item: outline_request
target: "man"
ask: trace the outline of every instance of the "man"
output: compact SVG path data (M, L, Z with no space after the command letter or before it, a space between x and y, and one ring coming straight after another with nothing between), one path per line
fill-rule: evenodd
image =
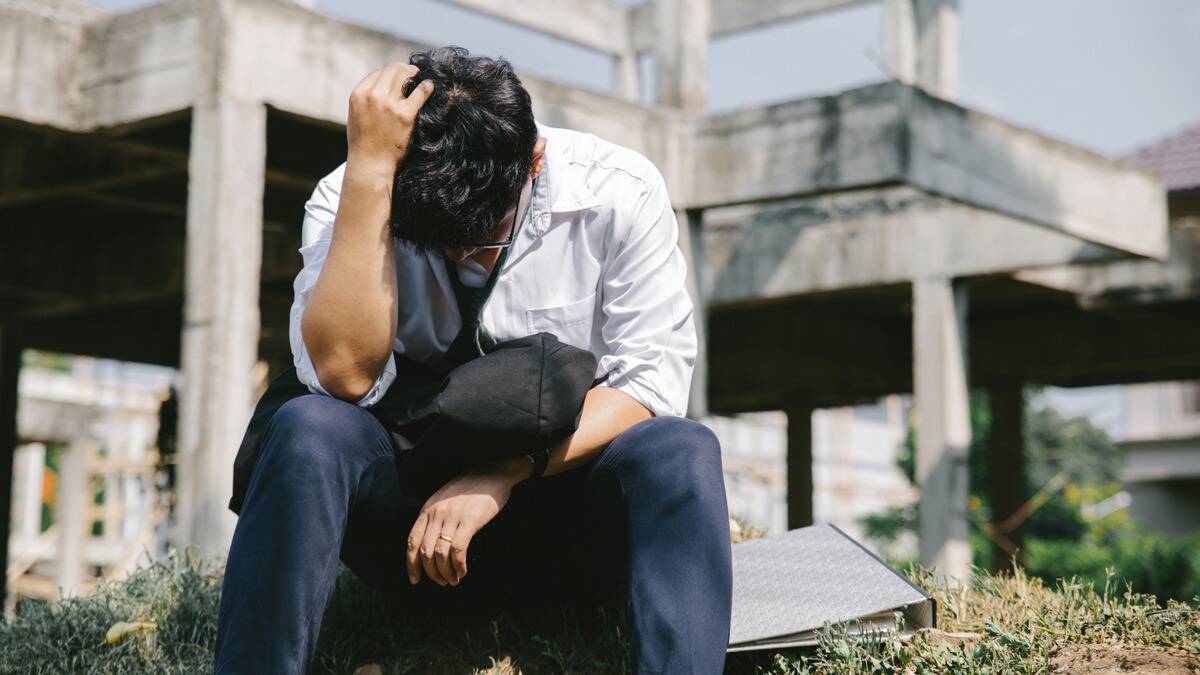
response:
M450 47L412 55L409 64L393 63L362 78L349 98L347 161L320 181L307 205L289 334L298 378L314 393L287 401L268 425L231 544L220 608L216 661L217 672L302 672L311 658L340 557L361 579L407 602L465 607L467 598L585 597L591 589L625 588L628 599L632 658L637 672L720 673L728 641L732 584L728 515L718 440L706 426L684 417L696 351L695 327L676 221L661 174L646 157L592 135L542 124L533 118L530 99L509 63ZM370 409L396 381L395 353L436 364L461 346L463 316L456 298L490 283L478 326L498 341L545 331L596 354L602 384L588 390L575 433L551 448L543 470L521 457L480 467L447 483L423 502L399 490L392 441Z

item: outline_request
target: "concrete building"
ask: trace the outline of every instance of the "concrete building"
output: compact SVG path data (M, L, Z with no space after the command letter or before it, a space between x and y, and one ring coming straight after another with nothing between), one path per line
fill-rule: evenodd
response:
M21 369L19 423L22 441L14 455L12 527L6 577L9 595L5 609L11 609L18 596L49 599L79 594L91 588L99 578L119 578L144 561L142 556L158 554L170 505L156 444L161 406L174 376L173 369L83 357L56 358L53 364L35 362Z
M1122 480L1131 498L1130 513L1149 526L1174 534L1191 534L1200 531L1200 380L1128 385L1122 388L1122 435L1118 440L1123 453ZM1193 294L1199 291L1194 272L1200 264L1200 129L1198 125L1162 140L1135 153L1131 158L1161 173L1169 194L1168 201L1173 242L1171 260L1167 267L1157 267L1157 287L1139 283L1135 291L1139 296ZM1124 269L1125 278L1145 278L1147 269ZM1192 314L1191 321L1200 321L1200 316Z
M608 54L619 76L614 91L600 94L523 74L540 120L591 132L641 151L663 170L681 222L680 245L691 262L694 297L705 321L690 416L778 410L788 418L788 527L813 521L812 412L912 391L919 426L920 558L950 575L963 574L969 563L967 509L968 385L992 389L996 423L996 503L1001 518L1021 502L1020 384L1076 385L1200 377L1200 329L1179 312L1196 310L1195 284L1128 303L1128 294L1107 291L1143 281L1089 268L1115 259L1153 276L1172 253L1162 181L1145 167L1101 157L957 105L957 7L954 0L885 0L887 62L896 80L828 96L721 114L703 114L707 43L712 37L856 3L860 0L655 0L629 8L603 0L452 1ZM232 458L255 399L258 361L274 374L291 362L285 332L303 203L318 178L343 160L347 92L364 73L425 46L332 19L290 0L169 0L128 13L111 14L68 0L0 0L0 217L11 245L0 251L0 439L0 465L7 473L16 436L16 371L25 346L180 367L180 484L175 539L215 551L226 547L234 520L226 508ZM638 54L653 54L658 105L637 103ZM1 476L0 508L7 508L9 476Z
M864 534L860 518L895 507L914 503L918 495L897 465L897 452L908 430L908 398L893 394L875 403L815 410L811 418L813 522L833 524L860 539ZM745 519L750 525L772 534L789 530L787 499L789 429L787 415L777 410L731 415L706 415L701 418L721 439L730 512ZM905 546L900 546L909 555L916 555Z
M1194 534L1200 531L1200 381L1127 385L1122 392L1125 433L1118 443L1122 451L1122 482L1130 497L1130 514L1152 528L1172 534Z

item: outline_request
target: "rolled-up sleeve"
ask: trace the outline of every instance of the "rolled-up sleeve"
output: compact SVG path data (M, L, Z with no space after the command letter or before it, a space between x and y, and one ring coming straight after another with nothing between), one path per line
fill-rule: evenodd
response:
M685 416L697 350L697 341L692 302L687 292L687 264L678 244L678 224L661 174L655 171L627 217L622 217L619 209L614 221L617 243L610 248L601 283L604 322L601 333L609 351L598 359L600 367L607 375L606 385L623 391L643 404L655 415Z
M331 240L345 163L320 180L306 204L302 227L302 242L299 250L304 264L293 283L294 297L290 312L289 339L298 379L307 386L311 392L332 396L319 382L313 363L304 343L301 331L302 317L327 255ZM356 404L362 407L369 407L381 399L396 377L395 353L389 355L385 368L377 377L370 389Z

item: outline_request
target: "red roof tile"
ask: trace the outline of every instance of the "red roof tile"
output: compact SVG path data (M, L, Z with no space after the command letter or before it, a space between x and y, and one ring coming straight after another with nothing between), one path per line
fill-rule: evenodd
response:
M1157 170L1162 177L1168 191L1178 191L1200 187L1200 125L1197 125L1136 151L1130 155L1129 159Z

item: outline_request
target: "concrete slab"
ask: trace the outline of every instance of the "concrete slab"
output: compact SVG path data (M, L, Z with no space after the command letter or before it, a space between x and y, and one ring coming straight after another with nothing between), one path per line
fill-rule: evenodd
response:
M1164 258L1167 251L1165 194L1158 176L1141 167L1097 155L936 98L910 86L892 82L856 89L838 95L707 117L697 123L692 208L705 208L900 183L973 206L996 211L1087 241L1141 256Z

